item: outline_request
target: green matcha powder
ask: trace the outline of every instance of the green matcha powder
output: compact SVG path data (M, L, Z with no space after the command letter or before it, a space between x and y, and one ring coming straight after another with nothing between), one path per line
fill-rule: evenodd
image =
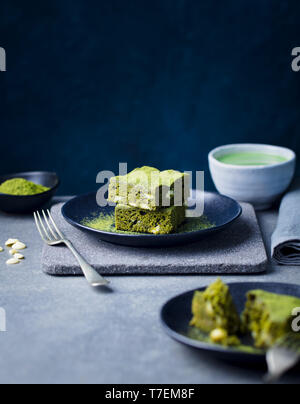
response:
M15 179L8 180L1 184L0 187L0 193L9 195L22 196L28 196L40 194L50 190L50 188L45 187L26 180L22 178L13 178Z
M136 233L125 231L116 230L115 225L115 214L113 213L111 214L100 214L100 216L96 216L96 214L94 219L88 218L82 221L82 225L98 230L112 233L131 234L135 234L137 235L142 233ZM184 233L193 232L207 229L215 227L212 223L210 223L206 217L204 216L198 218L187 218L184 223L180 226L176 232L177 234Z

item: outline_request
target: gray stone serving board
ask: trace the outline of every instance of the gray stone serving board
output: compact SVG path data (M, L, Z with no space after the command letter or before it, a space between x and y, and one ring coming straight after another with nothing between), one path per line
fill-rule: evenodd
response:
M240 219L230 227L222 232L208 237L197 243L176 247L156 249L136 248L114 245L100 240L96 237L71 226L66 222L61 213L62 203L51 208L54 218L60 228L89 263L95 267L103 275L171 274L244 274L264 272L267 268L267 257L261 233L253 207L248 204L242 204L243 213ZM44 272L53 275L82 275L80 268L71 252L65 246L51 247L45 245L42 257L42 264Z

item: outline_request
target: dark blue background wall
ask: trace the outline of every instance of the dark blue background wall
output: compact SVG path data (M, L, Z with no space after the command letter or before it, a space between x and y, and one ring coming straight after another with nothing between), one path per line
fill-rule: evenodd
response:
M172 168L192 170L207 169L207 152L218 145L231 142L263 142L288 146L300 152L299 132L300 124L300 75L291 71L291 49L300 45L300 0L282 1L278 0L52 0L2 0L0 7L0 45L7 50L7 73L0 73L1 99L0 121L1 145L0 173L37 169L57 170L63 180L60 192L65 194L85 192L95 188L95 178L98 171L104 169L117 170L119 161L129 163L129 169L146 163L163 169ZM207 176L208 188L212 184Z

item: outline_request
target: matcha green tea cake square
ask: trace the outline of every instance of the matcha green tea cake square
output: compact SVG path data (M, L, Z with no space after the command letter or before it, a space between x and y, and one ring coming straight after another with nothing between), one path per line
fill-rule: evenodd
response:
M243 326L245 332L248 331L252 334L257 348L267 348L271 347L280 339L292 331L292 322L294 318L292 315L293 309L300 307L300 299L289 296L274 294L260 290L249 291L247 298L246 308L242 316Z
M123 176L119 176L111 178L109 186L109 201L118 204L126 205L137 208L154 211L162 207L179 206L185 206L190 195L190 179L189 175L174 170L160 171L154 168L145 166L141 168L136 169L127 175Z
M192 309L193 317L191 323L191 325L196 327L206 333L210 333L216 330L225 330L229 335L233 335L239 332L240 328L240 319L228 287L219 279L211 285L203 292L199 291L195 292L192 304Z
M162 208L155 211L144 210L126 205L118 204L115 209L116 229L119 230L139 233L162 234L168 234L174 232L182 224L185 219L185 207L176 207Z

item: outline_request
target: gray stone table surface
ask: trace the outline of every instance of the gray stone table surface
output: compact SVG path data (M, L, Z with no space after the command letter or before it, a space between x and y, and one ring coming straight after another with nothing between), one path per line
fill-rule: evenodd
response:
M22 264L8 267L5 263L8 257L8 252L0 252L0 306L6 310L7 322L7 332L0 332L0 383L168 383L217 383L236 384L260 383L264 370L234 365L218 361L180 345L167 337L162 330L159 320L159 311L163 303L169 298L184 291L203 286L214 280L215 276L111 276L112 292L91 290L82 277L52 277L43 273L41 269L42 242L39 238L31 216L13 216L0 213L0 242L2 246L8 237L16 237L27 243L28 248L25 252L26 259ZM239 281L274 281L300 284L300 267L279 267L270 263L267 274L258 275L226 276L222 277L226 282ZM259 213L259 220L269 250L270 236L276 224L277 211ZM282 383L300 383L300 370L292 372L283 379Z

